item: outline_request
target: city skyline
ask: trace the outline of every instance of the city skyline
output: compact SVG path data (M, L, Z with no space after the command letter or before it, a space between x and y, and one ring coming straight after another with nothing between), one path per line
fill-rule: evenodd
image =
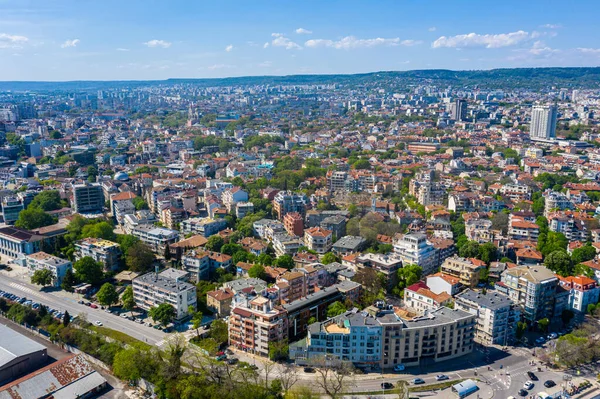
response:
M438 0L426 5L416 2L380 2L375 6L357 2L306 2L275 7L262 0L250 4L234 1L205 4L181 1L175 3L155 2L150 5L137 1L124 2L106 1L99 4L82 4L72 1L58 1L51 4L29 1L0 0L0 56L6 62L0 63L0 80L54 81L75 80L143 80L150 79L309 74L346 74L390 70L437 69L463 70L526 67L567 66L596 66L600 57L600 49L592 18L600 5L588 0L566 13L538 0L524 4L511 1L500 4L474 4L468 1L457 1L450 7Z

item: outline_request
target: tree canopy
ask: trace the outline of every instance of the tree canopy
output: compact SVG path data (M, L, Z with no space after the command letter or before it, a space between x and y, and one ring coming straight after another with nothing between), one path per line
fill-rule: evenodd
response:
M165 326L174 320L176 315L175 310L172 305L167 303L163 303L159 305L150 309L148 313L151 318L156 322L158 322L162 325Z

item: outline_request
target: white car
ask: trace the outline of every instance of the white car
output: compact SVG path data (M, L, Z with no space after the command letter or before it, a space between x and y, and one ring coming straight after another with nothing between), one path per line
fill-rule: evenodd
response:
M524 384L523 388L527 390L531 390L534 386L533 382L532 381L528 381Z
M437 382L438 381L448 380L450 378L446 375L442 374L435 376Z
M552 332L546 337L549 339L554 339L558 338L558 334L554 332Z
M93 323L97 326L101 326L104 324L100 321L98 320Z
M399 372L400 372L405 370L405 366L402 364L398 364L394 366L394 371Z

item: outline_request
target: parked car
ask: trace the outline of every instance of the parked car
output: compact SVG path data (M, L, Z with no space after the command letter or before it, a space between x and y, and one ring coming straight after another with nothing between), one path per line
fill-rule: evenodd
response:
M529 392L528 391L524 389L520 389L518 392L519 395L523 397L525 397L529 395Z
M426 382L421 378L416 378L412 380L412 383L416 385L423 384Z
M555 382L551 380L548 380L544 382L544 386L547 388L551 388L555 386L556 384Z
M310 367L304 367L304 372L307 373L313 373L315 372L314 368Z
M558 334L554 332L551 332L547 337L550 341L550 339L554 339L558 338Z
M97 320L93 323L97 326L102 326L103 324L101 321Z
M545 343L546 341L544 337L540 337L535 340L536 345L537 344L540 345Z
M90 303L90 308L94 309L98 309L98 306L97 305L92 303L91 305Z
M533 389L534 385L532 381L529 381L525 382L525 383L523 387L524 389L529 390Z
M449 378L448 376L444 374L440 374L435 377L437 382L438 381L448 380Z
M386 389L392 389L394 387L392 383L387 382L383 382L382 384L381 382L381 388L385 390Z
M78 304L84 304L86 303L82 300L80 300L79 299Z
M226 359L228 357L225 355L220 355L216 357L217 362L218 361L222 361Z
M233 365L237 363L238 363L238 359L236 358L229 358L227 361L227 362L229 365Z
M123 313L120 315L121 317L127 319L128 318L127 314Z
M405 366L402 364L398 364L394 366L394 371L399 372L400 372L405 370Z

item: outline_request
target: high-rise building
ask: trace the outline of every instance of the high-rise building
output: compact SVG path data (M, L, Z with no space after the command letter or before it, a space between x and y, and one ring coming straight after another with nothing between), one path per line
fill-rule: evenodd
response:
M556 137L557 109L555 105L548 105L544 106L540 105L536 105L532 107L532 112L530 128L530 138L533 140L539 139L546 140Z
M104 201L104 196L102 188L99 184L95 183L92 184L87 183L83 184L79 184L73 185L73 203L75 212L80 213L99 213L103 211Z
M451 111L451 119L455 120L456 121L462 121L466 120L467 112L467 101L463 99L458 99L452 104Z

